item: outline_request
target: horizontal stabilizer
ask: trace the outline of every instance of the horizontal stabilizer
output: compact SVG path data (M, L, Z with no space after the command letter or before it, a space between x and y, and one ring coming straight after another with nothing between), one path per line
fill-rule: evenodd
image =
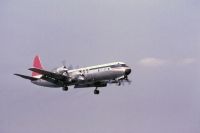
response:
M37 68L29 68L28 70L38 73L44 76L48 76L48 77L60 80L66 80L68 77L61 74L55 73L48 71Z
M26 79L33 81L33 80L37 80L37 78L32 77L24 75L18 74L13 74L20 77Z

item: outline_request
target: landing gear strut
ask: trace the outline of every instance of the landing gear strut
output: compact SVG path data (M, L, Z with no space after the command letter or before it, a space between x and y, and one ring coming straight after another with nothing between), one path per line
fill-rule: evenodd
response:
M95 90L94 89L94 94L98 95L100 92L97 88L97 86Z
M121 81L118 81L118 86L121 86Z

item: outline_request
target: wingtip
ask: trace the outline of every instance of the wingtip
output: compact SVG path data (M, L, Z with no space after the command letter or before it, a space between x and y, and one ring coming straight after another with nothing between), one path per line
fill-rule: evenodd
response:
M31 71L34 69L32 68L27 69Z
M33 67L29 68L28 70L32 71L37 70L41 70L41 69Z
M25 79L33 80L37 80L37 78L33 77L20 74L13 74L15 75Z
M15 73L13 75L21 77L23 75Z

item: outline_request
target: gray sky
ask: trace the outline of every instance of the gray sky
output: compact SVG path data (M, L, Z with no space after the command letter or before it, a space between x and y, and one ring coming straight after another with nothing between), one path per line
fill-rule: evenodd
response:
M1 0L0 5L0 58L1 62L0 77L0 132L5 133L42 133L46 132L51 133L74 133L78 132L85 133L134 133L200 133L200 85L199 81L200 39L200 4L199 0L103 0L99 1L93 0L58 0L54 1L44 0ZM30 72L26 69L32 66L32 60L35 54L39 54L46 69L51 69L61 65L62 60L66 60L67 63L76 66L86 66L117 61L123 61L133 68L133 72L130 77L132 84L119 87L114 85L102 88L99 96L93 95L93 88L79 89L70 89L67 93L59 89L38 87L27 81L11 75L16 72L30 75Z

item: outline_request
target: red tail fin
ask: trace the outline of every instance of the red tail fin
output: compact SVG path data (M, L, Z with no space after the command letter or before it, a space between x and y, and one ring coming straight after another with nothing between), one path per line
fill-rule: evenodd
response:
M33 61L33 67L36 68L43 69L40 59L40 58L37 54L37 57L36 55ZM41 74L34 72L32 72L32 76L34 77L35 76L41 75Z

